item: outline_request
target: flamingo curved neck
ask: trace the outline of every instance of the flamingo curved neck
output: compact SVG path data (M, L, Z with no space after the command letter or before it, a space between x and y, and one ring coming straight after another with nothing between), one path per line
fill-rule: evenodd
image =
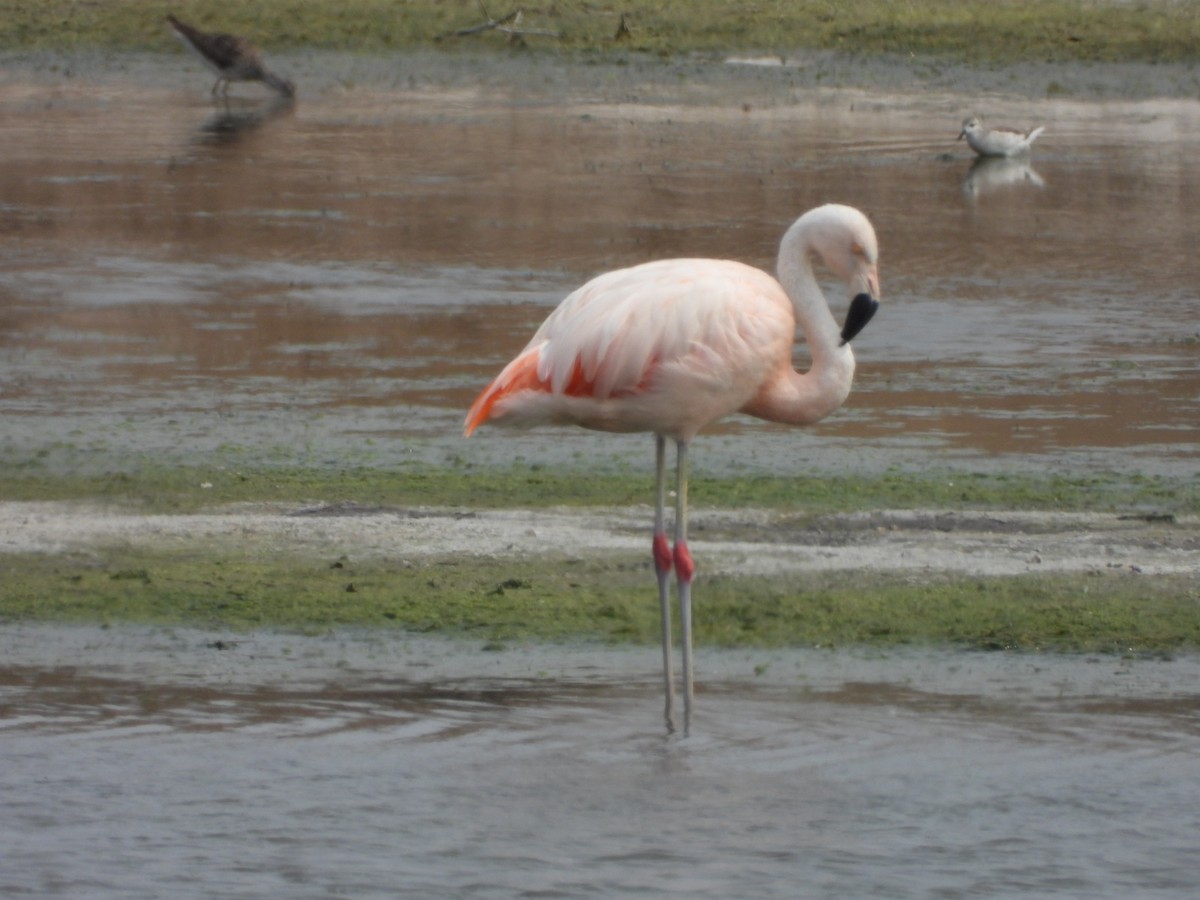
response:
M806 222L802 218L789 229L782 242L777 268L779 280L792 302L797 324L805 335L811 358L809 371L799 373L788 364L770 381L742 411L760 418L788 424L805 425L817 422L841 406L849 395L855 367L853 354L848 344L841 345L840 330L815 277L812 261L814 250Z

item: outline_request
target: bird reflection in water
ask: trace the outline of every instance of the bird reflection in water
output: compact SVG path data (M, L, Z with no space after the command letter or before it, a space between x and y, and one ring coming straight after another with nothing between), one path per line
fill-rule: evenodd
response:
M964 195L972 202L985 194L992 193L1004 188L1028 186L1041 189L1045 186L1045 181L1032 167L1028 157L991 157L979 156L971 165L963 181L962 188Z
M202 144L225 145L236 143L269 122L293 111L296 103L292 97L279 96L263 102L246 104L225 102L198 127L198 139Z

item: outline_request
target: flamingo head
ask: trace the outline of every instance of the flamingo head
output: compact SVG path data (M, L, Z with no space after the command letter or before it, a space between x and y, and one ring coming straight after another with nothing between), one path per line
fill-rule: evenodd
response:
M836 276L845 281L850 289L852 298L841 334L841 343L846 344L862 330L877 311L881 295L878 271L878 244L874 228L864 214L851 207L831 204L814 211L817 221L813 229L812 249Z

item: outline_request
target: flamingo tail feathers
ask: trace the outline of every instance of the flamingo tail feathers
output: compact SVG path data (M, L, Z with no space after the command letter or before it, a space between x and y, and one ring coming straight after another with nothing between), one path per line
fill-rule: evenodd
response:
M589 375L582 361L578 357L571 361L568 369L569 375L562 384L556 386L553 372L542 372L542 344L527 350L511 362L477 398L468 412L464 425L464 436L470 436L478 426L492 419L495 406L501 401L523 392L534 392L569 397L590 397L600 399L612 396L623 396L643 389L652 369L645 374L635 389L614 391L608 386L598 387L596 372Z
M519 391L528 390L549 391L549 386L538 376L539 352L535 349L518 356L482 391L470 408L464 423L464 436L470 436L478 427L492 418L493 409L500 400Z

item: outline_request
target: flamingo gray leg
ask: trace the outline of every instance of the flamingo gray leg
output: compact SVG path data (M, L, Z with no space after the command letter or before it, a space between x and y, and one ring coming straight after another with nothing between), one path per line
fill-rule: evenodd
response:
M684 701L684 735L689 732L693 700L692 631L691 586L695 568L687 543L687 516L688 444L680 440L677 445L677 486L675 536L673 560L678 582L680 613L682 653L682 670Z
M653 543L653 554L659 590L660 612L662 635L663 667L665 687L665 717L669 733L675 730L673 704L674 698L670 599L669 595L670 581L673 559L665 531L665 438L656 434L656 504Z

